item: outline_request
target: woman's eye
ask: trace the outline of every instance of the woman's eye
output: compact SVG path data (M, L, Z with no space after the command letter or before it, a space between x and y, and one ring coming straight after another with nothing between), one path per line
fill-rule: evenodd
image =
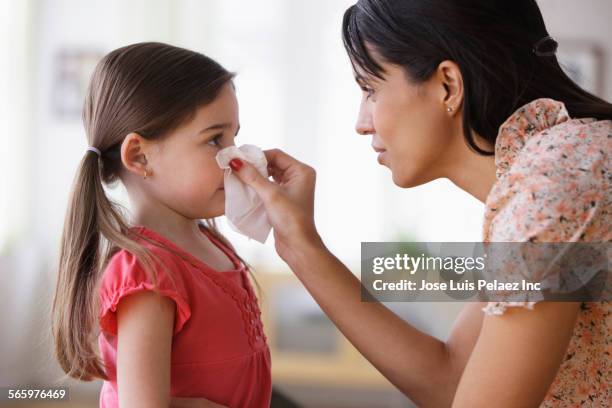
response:
M366 87L361 87L362 91L366 93L367 94L366 99L367 99L371 98L374 94L374 90L372 88Z
M217 134L219 135L216 135L206 143L210 145L213 146L218 146L220 145L220 141L223 135L221 134Z

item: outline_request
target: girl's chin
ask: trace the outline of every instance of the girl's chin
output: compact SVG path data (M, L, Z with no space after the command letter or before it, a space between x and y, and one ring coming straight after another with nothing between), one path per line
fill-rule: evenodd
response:
M218 211L207 211L198 218L200 219L210 219L220 217L225 215L225 213L224 209L222 209Z
M224 194L216 194L210 201L206 207L205 214L201 217L202 219L218 217L225 215L225 199Z

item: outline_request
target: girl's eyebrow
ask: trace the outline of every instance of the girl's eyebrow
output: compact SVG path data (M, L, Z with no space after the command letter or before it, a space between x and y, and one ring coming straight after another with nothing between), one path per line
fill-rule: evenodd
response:
M218 123L201 130L197 133L200 134L205 133L205 132L213 130L217 130L221 129L223 130L231 127L231 124L229 123Z
M198 132L198 135L212 130L224 130L232 127L232 123L218 123L220 124L215 124L204 129ZM238 124L238 125L236 133L237 135L240 129L240 124Z

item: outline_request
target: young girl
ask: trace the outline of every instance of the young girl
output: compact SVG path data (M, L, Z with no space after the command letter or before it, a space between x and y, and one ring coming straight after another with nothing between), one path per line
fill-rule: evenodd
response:
M194 406L269 407L271 391L270 356L262 326L257 300L247 275L248 267L216 229L213 218L224 214L223 172L214 160L219 149L232 145L239 129L238 106L230 72L203 54L159 43L140 43L120 48L106 55L95 69L86 98L83 117L89 145L79 166L69 203L61 244L58 281L53 306L53 329L57 358L67 375L81 380L104 379L100 399L100 407L142 407ZM126 221L120 207L107 198L103 186L120 180L127 189L131 207L131 221ZM96 335L101 357L94 351Z

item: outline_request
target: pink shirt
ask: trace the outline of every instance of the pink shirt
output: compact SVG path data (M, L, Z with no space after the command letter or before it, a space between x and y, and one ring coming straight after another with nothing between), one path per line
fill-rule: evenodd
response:
M491 242L612 242L612 194L610 190L612 159L612 121L589 118L571 118L562 102L544 98L535 100L518 109L500 128L495 147L495 157L498 179L487 198L482 241ZM571 340L557 375L540 407L612 407L612 307L609 301L595 302L582 302ZM489 315L503 315L508 307L524 307L536 310L535 302L502 302L488 302L483 311Z
M230 257L236 269L221 272L213 269L163 236L143 226L130 228L134 232L161 244L170 251L139 239L145 246L162 260L167 272L158 267L158 292L176 302L176 312L171 351L171 396L204 398L229 407L269 407L271 394L271 359L266 337L263 331L257 299L248 278L246 268L233 253L201 226L202 232ZM104 381L100 396L100 407L109 408L119 407L116 376L117 336L116 312L118 303L123 297L136 292L154 289L154 285L132 253L120 249L110 260L103 275L100 290L101 307L100 314L101 333L98 342L103 361L107 368L108 381Z

